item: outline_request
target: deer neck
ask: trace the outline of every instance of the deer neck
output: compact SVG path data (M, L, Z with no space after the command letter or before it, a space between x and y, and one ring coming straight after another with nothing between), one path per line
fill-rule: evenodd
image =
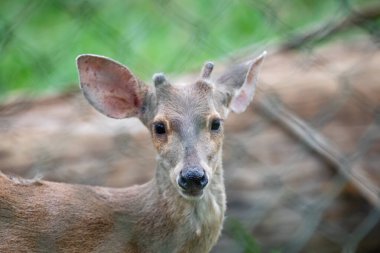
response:
M199 199L191 200L192 199L187 199L179 194L178 190L168 179L166 175L165 176L161 173L163 169L159 161L156 171L156 177L150 182L152 189L157 197L158 205L163 206L167 215L175 220L178 219L184 219L184 217L189 217L189 225L193 226L198 234L203 225L211 223L216 223L221 225L224 216L226 201L222 163L218 162L216 166L215 171L203 196Z
M160 163L158 163L157 174L154 178L145 184L117 190L113 190L112 198L114 199L112 206L119 206L116 211L120 214L120 219L121 223L118 234L130 234L129 241L135 241L140 249L153 249L145 252L208 252L219 236L222 228L226 202L225 192L223 180L223 172L221 162L216 166L215 172L206 189L202 198L194 200L187 199L180 195L178 191L173 185L167 177L161 176L164 168L160 168ZM145 238L143 242L138 238Z

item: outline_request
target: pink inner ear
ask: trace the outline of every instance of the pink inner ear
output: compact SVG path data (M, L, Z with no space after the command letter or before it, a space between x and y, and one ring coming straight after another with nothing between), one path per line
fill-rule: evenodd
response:
M251 62L243 84L232 99L230 107L233 112L238 113L244 112L252 100L256 89L257 81L258 74L260 66L261 65L266 54L266 52L263 52L260 56Z
M85 55L78 58L78 66L80 77L81 87L87 99L97 110L110 117L115 118L122 118L136 116L142 107L145 91L132 73L127 68L120 64L104 57L88 55Z
M141 101L137 99L137 97L127 99L123 97L114 96L109 94L98 98L95 94L91 94L85 93L86 97L95 108L104 114L109 117L120 119L139 114L138 108L140 107Z
M230 109L236 113L240 113L244 112L252 100L255 92L257 80L257 68L256 70L254 65L249 70L246 77L245 81L241 88L239 89L237 94L232 98Z
M236 113L241 113L245 111L247 106L247 102L249 99L247 96L247 95L244 90L240 90L242 91L234 97L232 101L230 106L232 111ZM249 102L248 103L249 105Z

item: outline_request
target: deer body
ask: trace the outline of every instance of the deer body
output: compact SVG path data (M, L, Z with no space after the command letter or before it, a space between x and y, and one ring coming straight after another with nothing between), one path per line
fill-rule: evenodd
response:
M158 154L156 176L146 184L121 189L68 184L42 181L32 181L10 178L0 173L0 252L121 252L130 253L171 252L176 253L209 252L219 237L222 227L226 203L222 165L223 121L230 110L237 112L243 111L252 99L258 68L264 56L223 75L217 80L218 88L208 79L214 65L207 63L203 69L201 79L193 84L179 88L171 85L162 74L155 75L154 80L155 87L146 86L139 80L124 66L104 57L88 55L78 57L78 66L82 90L91 105L104 114L112 118L138 117L149 129Z
M121 189L67 184L41 181L30 183L19 183L3 175L0 178L0 252L150 252L207 252L218 237L223 218L225 198L223 193L217 203L210 195L211 200L200 203L184 201L179 197L175 199L166 197L158 192L154 180L142 185ZM208 212L212 212L207 218L201 215Z

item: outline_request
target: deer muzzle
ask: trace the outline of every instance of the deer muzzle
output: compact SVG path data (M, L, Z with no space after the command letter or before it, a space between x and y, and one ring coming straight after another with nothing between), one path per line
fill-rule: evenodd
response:
M183 193L187 195L196 197L197 196L201 196L203 192L203 190L208 183L208 179L207 175L205 171L202 167L197 166L193 166L191 167L187 167L182 170L178 178L178 184L183 191Z

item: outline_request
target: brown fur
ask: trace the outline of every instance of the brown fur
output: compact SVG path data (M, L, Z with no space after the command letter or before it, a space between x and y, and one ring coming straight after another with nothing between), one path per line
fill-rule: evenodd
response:
M151 181L144 185L123 189L118 189L65 184L42 181L37 184L28 184L22 185L1 174L0 179L0 252L149 252L208 252L212 245L208 241L215 242L218 236L223 217L222 211L210 221L200 226L200 233L197 235L196 224L191 224L185 217L192 217L196 211L208 211L206 207L198 208L196 202L185 201L182 197L173 198L165 198L157 191L158 187L152 187L156 182ZM224 205L224 194L221 190L220 201L219 205ZM187 243L176 244L185 238ZM166 195L172 194L166 191Z
M155 178L145 184L122 189L78 185L11 178L0 173L0 252L71 252L164 253L170 252L181 253L208 253L216 242L221 232L226 205L222 164L223 123L218 131L211 131L210 126L214 119L224 120L228 113L227 97L232 97L233 89L228 94L215 88L214 84L204 79L183 87L172 86L161 77L156 80L157 86L154 90L146 86L140 81L125 67L104 57L86 55L78 58L78 65L83 93L93 106L105 115L116 118L135 116L139 117L149 130L158 153L158 159ZM196 166L203 168L208 178L208 184L202 191L202 195L194 197L186 195L176 182L182 168ZM165 124L166 132L163 136L154 132L154 125L157 121ZM208 69L204 76L209 77L212 69ZM240 88L244 83L231 85Z

